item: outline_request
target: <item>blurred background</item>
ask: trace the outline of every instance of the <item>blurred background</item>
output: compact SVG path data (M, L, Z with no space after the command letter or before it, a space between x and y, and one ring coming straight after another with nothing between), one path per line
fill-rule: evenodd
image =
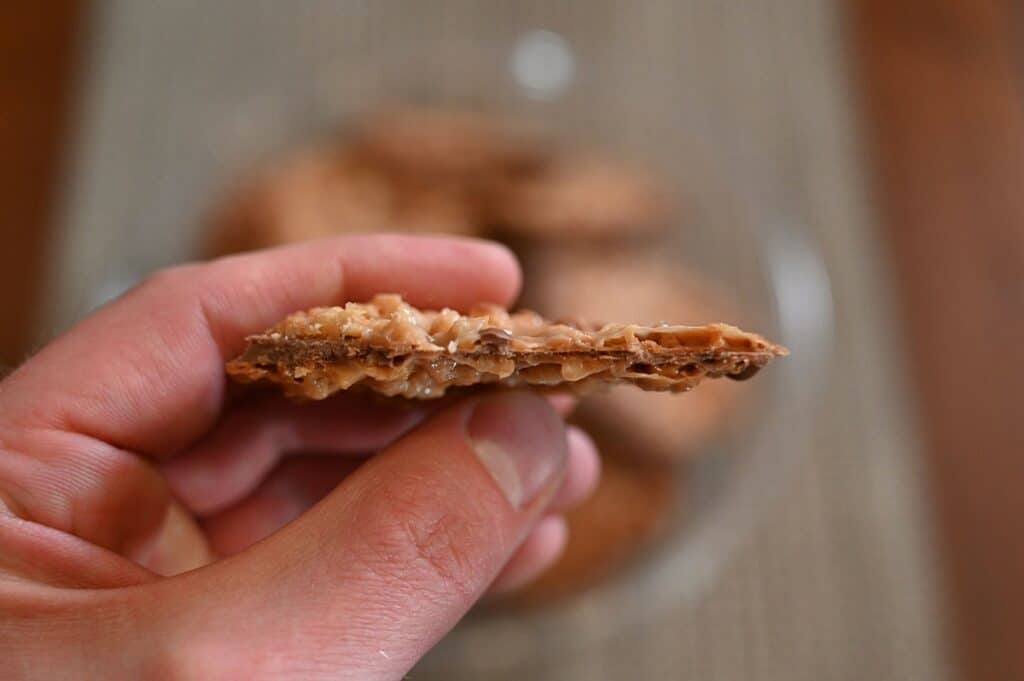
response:
M500 239L518 251L527 273L524 302L551 315L642 321L733 321L787 344L794 353L749 383L707 386L679 398L613 392L582 405L579 417L601 442L607 475L595 498L572 516L569 553L547 578L523 594L472 613L413 673L413 678L1024 679L1024 546L1016 527L1024 512L1024 439L1013 376L1024 358L1024 72L1021 9L1009 0L785 0L593 2L259 2L16 0L0 7L0 140L8 160L0 169L0 365L13 366L85 313L162 265L339 232L384 229L459 233Z

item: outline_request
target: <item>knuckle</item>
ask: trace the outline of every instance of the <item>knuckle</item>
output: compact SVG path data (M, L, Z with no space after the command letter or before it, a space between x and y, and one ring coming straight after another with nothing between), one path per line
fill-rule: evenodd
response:
M474 556L472 547L474 534L464 518L452 513L444 513L437 517L406 525L403 529L417 563L427 570L436 581L444 586L445 590L454 592L460 595L467 595L473 592L478 578L480 561Z
M376 510L376 520L370 519L359 525L365 528L362 539L368 547L374 571L385 580L418 591L425 590L465 597L481 589L491 561L494 533L489 530L490 525L477 508L461 499L455 505L434 489L420 481L414 480L391 485L389 491L382 495Z
M142 537L149 536L162 525L170 496L163 479L151 464L130 453L111 448L105 448L89 457L93 478L91 484L82 486L69 500L74 532L102 546L121 551L138 541ZM109 518L120 518L120 523L110 524Z

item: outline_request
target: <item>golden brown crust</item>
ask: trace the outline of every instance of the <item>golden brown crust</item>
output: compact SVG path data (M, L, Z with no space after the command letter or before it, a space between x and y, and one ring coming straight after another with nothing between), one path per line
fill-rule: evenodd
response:
M350 303L344 307L318 308L293 314L264 333L249 337L245 352L227 365L228 374L242 382L265 380L281 385L289 396L320 400L339 390L362 387L384 395L420 399L440 398L451 387L483 385L557 387L583 393L601 384L628 383L649 390L680 392L689 390L706 377L748 378L774 357L786 354L786 350L761 337L722 323L699 326L612 324L600 326L551 322L530 311L511 313L492 305L480 306L464 316L452 310L419 311L394 294L381 294L366 304Z

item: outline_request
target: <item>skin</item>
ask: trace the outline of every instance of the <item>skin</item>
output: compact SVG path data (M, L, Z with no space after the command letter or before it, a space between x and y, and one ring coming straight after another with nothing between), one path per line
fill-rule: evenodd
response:
M555 560L567 539L562 511L581 501L595 486L599 463L588 436L561 423L572 402L519 395L401 406L342 396L306 406L227 384L222 362L240 352L246 335L266 328L293 310L366 299L378 292L398 291L415 306L465 308L481 300L509 305L518 293L521 273L513 256L498 244L462 239L378 235L334 238L161 271L78 324L0 382L0 653L6 678L400 678L484 594L522 586ZM534 495L514 504L476 454L466 430L487 399L500 401L491 411L528 441L533 463L548 471Z

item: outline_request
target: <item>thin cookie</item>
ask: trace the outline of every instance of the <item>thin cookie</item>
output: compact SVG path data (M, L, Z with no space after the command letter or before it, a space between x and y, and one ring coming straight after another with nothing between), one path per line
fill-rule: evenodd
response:
M613 249L596 250L578 249L572 252L545 249L528 259L530 289L526 292L526 303L542 313L556 318L570 311L587 319L611 319L642 324L658 320L731 319L746 316L712 284L680 264L671 251L661 255L653 247L644 251ZM663 393L638 393L627 386L619 386L588 397L579 404L580 411L592 415L594 420L621 430L634 445L628 451L635 457L672 461L692 455L726 424L744 398L752 396L754 386L727 381L713 381L682 401Z
M268 381L279 384L290 397L321 400L337 391L363 387L379 394L427 400L442 397L449 388L481 385L555 387L581 393L602 384L629 383L646 390L687 392L706 377L749 378L774 357L787 354L787 350L759 336L722 323L701 326L612 324L601 326L551 322L531 311L508 312L495 305L482 305L463 315L453 310L422 311L408 305L396 294L380 294L368 302L295 313L264 333L251 336L243 354L227 364L228 375L241 382Z

